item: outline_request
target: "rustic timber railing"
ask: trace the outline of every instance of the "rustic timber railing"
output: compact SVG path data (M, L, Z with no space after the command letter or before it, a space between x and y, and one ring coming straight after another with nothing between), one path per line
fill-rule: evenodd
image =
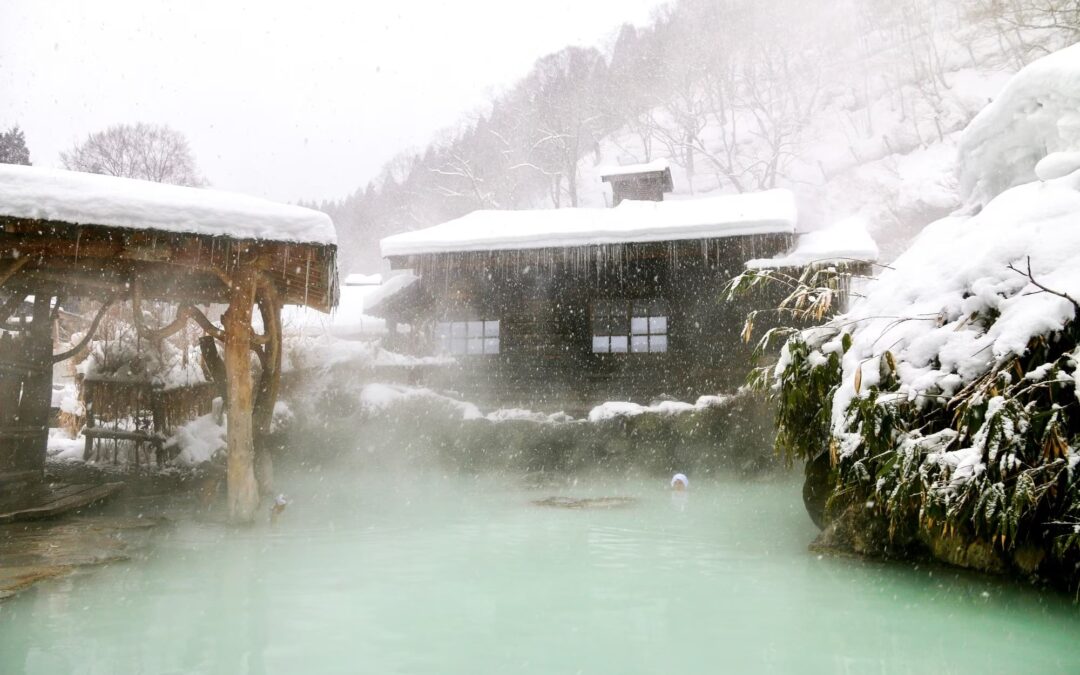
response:
M213 400L217 394L217 386L211 382L167 389L145 382L137 382L87 379L81 383L83 405L86 411L84 434L85 440L84 459L90 461L126 462L138 465L154 460L159 467L166 462L165 441L180 424L211 412Z

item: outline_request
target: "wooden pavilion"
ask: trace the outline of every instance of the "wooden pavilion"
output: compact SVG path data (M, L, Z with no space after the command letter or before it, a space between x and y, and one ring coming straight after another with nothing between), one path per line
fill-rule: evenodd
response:
M107 309L115 303L131 302L137 331L149 339L162 339L194 321L208 337L209 369L226 393L228 461L227 480L230 517L237 522L252 521L262 492L271 489L272 469L268 453L255 445L254 439L269 428L279 385L282 351L280 314L283 304L305 305L327 312L337 303L336 241L332 221L323 213L240 195L118 178L0 164L0 493L41 482L46 454L53 365L75 355L90 343ZM53 352L52 326L63 300L80 297L100 302L100 309L79 343L60 353ZM163 326L145 326L140 303L157 300L177 306L175 321ZM198 305L227 304L221 326L212 322ZM32 296L31 320L8 320ZM254 351L261 367L255 382L251 356ZM258 309L262 333L253 328L253 313ZM223 358L217 359L216 343L223 345Z

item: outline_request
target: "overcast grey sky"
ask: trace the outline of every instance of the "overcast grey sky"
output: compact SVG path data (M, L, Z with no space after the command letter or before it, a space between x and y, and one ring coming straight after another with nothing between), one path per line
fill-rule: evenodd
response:
M0 128L16 124L24 128L34 164L59 167L58 153L89 133L117 122L164 122L188 135L200 167L214 186L288 201L342 197L373 178L383 163L404 148L424 146L433 135L482 105L491 92L524 75L536 58L570 44L595 45L608 42L621 22L644 23L662 0L440 0L243 2L238 0L97 2L37 0L0 0Z

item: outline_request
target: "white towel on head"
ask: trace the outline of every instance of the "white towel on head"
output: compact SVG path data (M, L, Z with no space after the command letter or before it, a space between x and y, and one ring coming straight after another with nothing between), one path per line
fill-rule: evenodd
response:
M681 482L686 489L689 486L688 479L684 474L680 473L676 473L671 480L671 486L674 487L677 482Z

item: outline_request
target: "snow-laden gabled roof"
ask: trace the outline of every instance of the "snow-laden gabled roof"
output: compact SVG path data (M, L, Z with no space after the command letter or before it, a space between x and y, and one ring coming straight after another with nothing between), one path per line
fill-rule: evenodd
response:
M666 159L657 159L648 163L614 166L601 167L597 169L597 174L604 178L666 171L670 169L670 162Z
M249 239L318 244L336 244L336 234L331 219L324 213L296 206L282 204L246 195L108 176L44 168L0 164L0 217L36 219L83 225L92 225Z
M800 234L796 245L790 252L771 258L750 260L745 264L748 269L799 267L815 264L862 261L871 263L878 261L879 251L878 246L867 230L865 222L860 217L852 217L840 221L826 228Z
M513 211L503 210L481 210L433 227L384 238L380 243L383 257L456 252L572 247L607 244L655 242L794 232L797 220L797 211L793 194L788 190L776 189L770 191L665 202L627 201L612 209L575 208Z

